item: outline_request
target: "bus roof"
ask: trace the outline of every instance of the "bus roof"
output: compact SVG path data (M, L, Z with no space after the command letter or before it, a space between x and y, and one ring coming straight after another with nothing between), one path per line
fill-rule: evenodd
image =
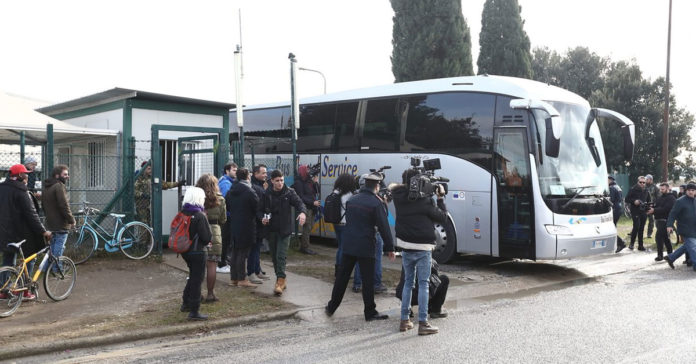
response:
M518 98L523 98L547 101L557 101L589 106L588 101L576 94L561 88L540 82L531 80L512 77L500 76L478 75L480 76L468 76L405 82L367 88L351 90L300 99L300 104L316 104L328 102L346 101L394 96L460 91L480 92L506 95ZM290 101L246 106L245 110L288 106Z

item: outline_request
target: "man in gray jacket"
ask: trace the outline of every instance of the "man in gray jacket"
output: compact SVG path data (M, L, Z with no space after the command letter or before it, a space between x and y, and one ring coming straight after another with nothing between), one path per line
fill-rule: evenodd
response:
M75 220L71 212L68 199L65 185L69 178L68 166L64 165L57 165L53 169L49 178L44 181L44 193L42 199L43 207L46 218L46 228L54 233L51 242L51 251L56 256L62 255L69 230L75 226Z

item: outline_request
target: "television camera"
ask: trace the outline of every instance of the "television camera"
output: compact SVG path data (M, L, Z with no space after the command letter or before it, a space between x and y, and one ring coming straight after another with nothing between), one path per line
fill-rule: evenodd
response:
M368 170L372 173L375 173L381 175L382 179L379 184L380 188L377 194L384 202L388 203L392 201L393 199L391 191L388 188L385 182L385 174L383 171L387 169L391 169L391 166L383 166L378 169L372 169Z
M437 193L440 185L444 190L444 195L448 194L448 187L446 182L449 182L449 179L441 176L435 176L435 171L441 169L440 159L438 158L425 160L422 161L423 165L421 168L421 159L413 157L411 159L411 169L417 171L417 175L413 176L410 180L408 186L409 190L408 195L408 200L415 200L424 197L430 197Z

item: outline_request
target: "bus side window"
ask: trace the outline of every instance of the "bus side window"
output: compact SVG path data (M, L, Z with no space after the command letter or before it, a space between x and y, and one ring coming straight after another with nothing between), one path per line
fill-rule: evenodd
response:
M375 151L397 151L399 142L400 132L399 123L397 119L397 99L381 99L379 100L369 100L367 104L367 108L363 130L361 149Z
M337 104L335 121L334 138L332 142L332 150L338 152L357 152L359 149L359 145L355 133L358 108L358 102L350 102L346 103Z

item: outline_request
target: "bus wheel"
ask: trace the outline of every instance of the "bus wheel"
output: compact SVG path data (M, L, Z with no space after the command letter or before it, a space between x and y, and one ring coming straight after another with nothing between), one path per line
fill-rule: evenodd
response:
M436 237L435 248L433 252L433 258L439 263L445 263L452 259L456 253L457 239L455 230L452 222L448 219L445 225L439 224L435 224L435 233Z

